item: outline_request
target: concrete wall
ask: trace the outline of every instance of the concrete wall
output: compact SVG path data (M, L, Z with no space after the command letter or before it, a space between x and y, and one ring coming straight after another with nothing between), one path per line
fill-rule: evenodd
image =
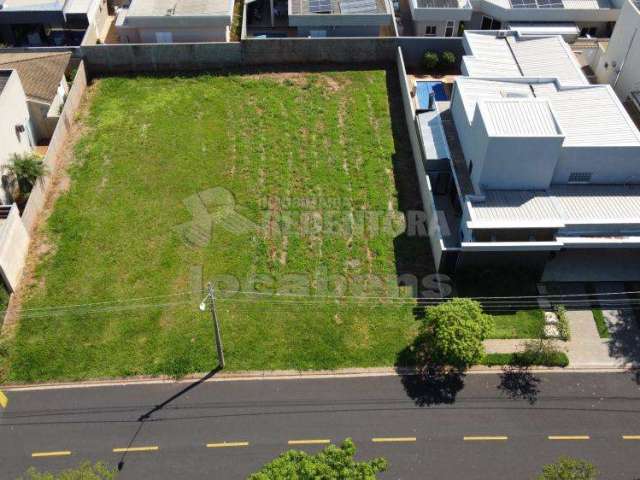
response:
M81 45L91 45L96 44L97 40L104 32L107 27L108 11L107 2L106 0L102 0L97 3L92 11L88 12L89 16L88 20L89 24L82 41Z
M214 42L226 42L229 38L229 27L225 25L217 25L207 28L166 28L120 27L117 28L118 36L122 43L158 43L156 34L159 32L166 32L171 33L174 43Z
M553 176L553 183L566 183L571 172L592 172L592 183L614 184L635 183L640 183L640 171L638 167L638 147L600 147L596 146L588 147L576 147L564 146L561 156Z
M29 235L20 217L18 207L14 204L10 211L9 215L5 220L0 223L0 274L5 284L12 293L19 285L26 259L29 243Z
M31 193L23 214L22 219L28 231L32 231L36 225L40 213L45 203L46 197L50 183L51 176L57 171L59 158L73 124L75 115L87 86L87 77L85 67L83 62L81 62L78 69L64 107L50 142L44 161L49 171L49 176L45 178L42 182L38 182Z
M311 31L323 31L327 37L378 37L380 33L380 26L376 25L362 26L321 26L305 27L297 27L297 37L311 37Z
M444 37L447 23L447 21L429 20L424 21L414 21L414 31L417 36L421 36L425 35L426 27L429 26L436 26L436 37ZM460 22L458 21L454 21L453 33L454 37L458 33Z
M610 38L606 52L598 59L594 69L599 82L608 83L612 86L621 100L625 101L631 91L640 90L640 10L633 5L631 1L627 0L624 5L619 19Z
M27 131L17 134L16 129L16 125L30 125L30 116L26 98L23 88L16 70L12 72L0 96L0 172L8 162L12 154L21 154L31 152L31 147ZM0 203L3 203L5 195L4 190L0 189Z
M462 40L457 38L378 37L374 38L334 38L314 39L298 38L276 39L252 39L241 42L176 44L131 44L83 46L78 51L78 55L83 58L88 69L93 74L116 74L121 73L199 71L238 66L302 64L368 64L387 65L396 62L397 47L401 45L406 65L410 67L419 65L425 51L430 50L439 52L450 50L460 58L463 54Z

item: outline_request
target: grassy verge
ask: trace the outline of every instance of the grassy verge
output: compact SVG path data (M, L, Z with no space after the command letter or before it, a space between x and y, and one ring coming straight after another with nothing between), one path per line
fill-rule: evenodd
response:
M563 352L554 352L553 354L541 356L523 353L496 353L486 354L480 364L487 366L501 366L505 365L516 366L533 366L564 367L568 366L569 362L567 355Z
M529 310L525 311L519 311L511 314L497 315L493 315L494 327L489 337L495 339L539 338L544 328L544 313L540 310Z
M397 246L398 230L371 226L342 235L326 230L288 228L280 214L331 210L359 212L398 213L402 183L415 177L408 139L393 126L404 124L396 92L387 90L387 82L394 82L395 72L357 71L272 75L239 75L174 78L108 78L99 80L88 118L88 132L77 146L70 188L57 202L46 231L51 246L27 295L12 351L9 378L14 381L34 381L209 371L216 363L210 316L197 310L202 295L189 295L195 277L226 280L217 288L305 293L303 301L259 295L237 296L220 295L218 306L228 370L323 369L393 365L399 352L414 339L418 325L410 303L317 301L316 295L343 293L347 295L389 296L388 285L397 285L397 265L414 265L428 244L415 241L415 249ZM221 218L234 212L262 228L239 231L215 218L209 243L186 242L179 228L195 219L184 201L216 187L231 193L235 208L223 203ZM309 198L320 206L304 207Z
M592 313L600 338L610 338L610 333L602 311L603 310L597 309L592 309Z

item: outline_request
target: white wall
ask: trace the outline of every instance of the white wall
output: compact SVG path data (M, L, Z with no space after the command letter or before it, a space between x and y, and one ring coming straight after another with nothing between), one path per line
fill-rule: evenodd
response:
M608 83L612 86L621 100L625 101L631 91L640 90L640 11L632 4L630 0L626 0L609 42L606 52L600 57L594 69L599 82Z
M601 147L570 147L565 146L553 176L553 183L566 184L571 172L593 172L591 183L598 184L614 183L612 184L640 183L640 170L637 165L640 160L638 147L617 147L613 146Z
M440 37L444 37L447 23L447 21L428 20L426 21L414 21L414 31L416 36L424 36L427 26L436 26L436 34L432 36ZM460 22L452 20L454 21L453 36L457 36Z
M23 88L16 71L12 71L8 81L0 95L0 170L5 166L13 153L21 154L31 152L29 138L27 132L16 134L16 125L30 125L30 116L26 97L24 93ZM4 191L0 190L0 204L4 201Z
M225 42L229 40L229 26L221 26L223 25L206 28L171 28L167 27L157 28L125 27L118 27L117 30L119 38L122 43L157 43L156 32L170 32L173 39L173 43L214 42Z
M0 225L0 273L4 282L11 291L15 291L19 284L27 255L29 244L29 236L21 218L18 209L14 204L9 215Z

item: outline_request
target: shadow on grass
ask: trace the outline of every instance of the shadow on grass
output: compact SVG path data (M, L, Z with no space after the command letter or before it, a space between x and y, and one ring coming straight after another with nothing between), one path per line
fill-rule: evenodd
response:
M182 396L200 385L222 370L222 367L219 365L201 378L188 385L164 401L143 414L138 419L138 427L130 440L126 448L127 449L131 448L143 428L145 422L151 420L152 415L158 412ZM128 452L125 450L123 453L117 466L118 471L122 471L125 465L125 461Z
M539 392L539 386L540 378L535 376L526 366L504 366L500 378L500 382L497 388L510 399L516 400L525 399L531 404L536 403Z

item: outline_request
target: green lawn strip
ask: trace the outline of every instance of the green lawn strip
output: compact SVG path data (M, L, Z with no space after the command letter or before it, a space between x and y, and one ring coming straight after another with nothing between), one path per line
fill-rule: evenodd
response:
M493 314L494 326L493 331L490 333L489 338L496 339L539 338L544 327L544 313L540 310L524 310L509 314Z
M592 314L597 328L600 338L610 338L610 333L605 319L602 310L598 309L593 309Z
M222 187L233 194L239 213L260 225L269 213L268 198L303 199L312 196L341 199L355 210L397 210L392 158L396 155L389 113L386 71L355 71L304 74L289 79L241 75L158 78L107 78L99 80L88 119L88 131L77 146L70 190L59 199L45 229L52 248L37 268L35 282L30 286L11 352L10 381L36 381L150 374L181 374L208 371L216 365L210 316L197 310L200 299L180 294L189 292L193 267L201 268L204 280L224 274L246 291L259 278L275 289L284 289L295 274L302 278L305 295L318 294L317 274L329 280L329 289L345 282L351 295L371 278L396 279L395 232L385 230L346 237L341 234L313 234L305 230L234 233L215 223L211 241L206 247L187 244L175 228L193 219L182 200L208 189ZM414 339L418 324L409 305L337 303L306 298L288 303L277 297L249 296L221 298L219 309L228 370L307 369L394 365L398 353ZM56 310L44 316L33 309L125 300L127 309L90 306ZM411 165L409 156L395 161ZM132 302L136 298L151 296L155 298Z
M525 353L491 353L485 355L479 364L486 366L501 366L505 365L512 366L543 366L554 367L552 366L564 367L568 366L569 362L567 355L563 352L555 352L543 356Z

